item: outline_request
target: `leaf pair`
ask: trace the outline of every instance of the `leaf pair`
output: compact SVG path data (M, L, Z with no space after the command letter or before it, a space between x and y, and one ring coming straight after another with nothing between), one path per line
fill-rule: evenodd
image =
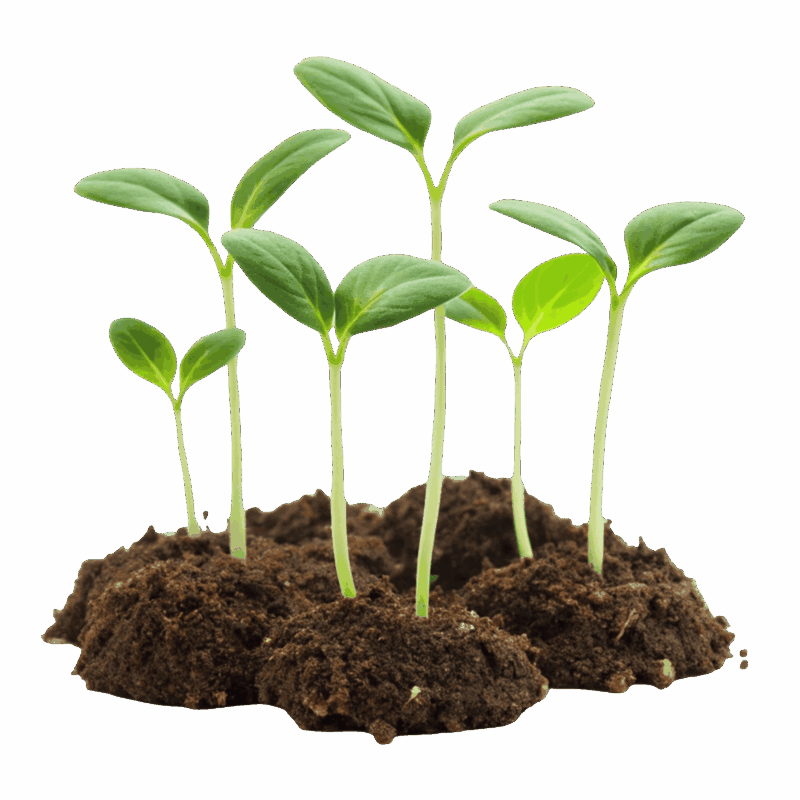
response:
M225 329L201 338L189 349L180 364L180 393L176 401L173 397L171 388L177 369L177 361L174 349L164 334L148 324L133 318L120 318L111 323L109 334L113 348L120 359L131 371L165 391L172 402L179 407L185 393L189 387L223 367L239 353L245 342L245 333L237 328Z
M399 146L418 156L422 151L431 121L431 110L422 102L364 69L340 60L324 57L306 58L295 67L295 74L308 91L325 107L353 126ZM480 107L460 120L455 129L451 162L471 143L486 133L544 122L577 113L593 106L595 102L582 92L568 87L539 87L517 93Z
M603 283L603 273L594 257L582 254L569 254L552 259L536 267L523 277L514 291L512 303L514 316L525 334L519 358L532 337L540 333L559 327L579 315L594 300ZM476 288L471 288L461 296L445 304L446 316L467 326L494 334L504 342L507 323L505 311L493 297Z
M295 181L315 163L347 141L351 136L342 130L322 129L301 132L285 140L252 166L243 177L234 193L231 205L231 225L235 228L251 228ZM208 236L209 208L207 199L198 189L179 179L155 169L125 168L96 173L81 180L75 187L75 192L83 197L107 204L136 210L167 215L182 220L204 237Z
M656 206L641 213L627 224L624 235L629 262L628 277L623 291L628 291L644 275L661 268L694 262L713 252L732 236L745 219L739 211L724 205L700 202L679 202ZM489 205L491 209L531 226L577 245L595 258L602 267L613 294L615 294L616 267L599 237L583 223L563 211L537 203L515 200L502 200Z
M469 279L458 271L439 262L403 255L386 255L370 259L353 268L344 278L334 294L325 272L308 251L295 241L272 232L249 230L233 230L223 235L222 242L250 280L263 294L290 316L323 335L327 335L333 325L340 343L357 334L395 325L434 308L467 290L471 285Z

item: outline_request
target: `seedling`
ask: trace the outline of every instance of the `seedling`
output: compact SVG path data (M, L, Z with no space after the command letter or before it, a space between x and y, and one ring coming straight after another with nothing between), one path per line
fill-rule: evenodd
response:
M423 150L431 120L431 112L427 105L364 69L346 62L326 57L305 58L294 70L299 80L322 105L353 126L394 144L410 152L422 171L429 195L432 227L432 260L441 261L441 201L450 171L456 159L470 143L489 132L525 126L556 119L580 112L594 106L594 101L582 92L568 87L541 87L525 90L480 107L462 118L455 128L453 147L438 184L434 184L423 156ZM418 559L416 613L427 618L429 579L435 531L440 506L445 412L445 310L440 305L434 313L436 351L435 392L431 464L426 491Z
M513 293L512 306L515 317L523 331L524 336L519 355L514 355L505 338L507 319L505 311L493 297L476 288L471 288L461 296L444 304L447 317L470 327L497 335L509 351L514 371L515 389L514 469L512 480L512 504L515 529L520 556L531 558L533 554L524 513L524 489L521 477L521 374L522 358L530 340L539 333L555 329L579 315L596 297L603 283L603 273L593 256L582 254L571 254L552 259L536 267L523 277Z
M154 169L124 168L96 173L83 179L74 188L80 196L110 205L171 216L183 221L199 234L211 253L221 280L227 329L235 329L233 290L233 258L228 258L224 264L208 233L209 207L206 197L195 187L166 173ZM322 129L302 132L288 138L250 167L238 185L231 203L231 225L235 228L251 228L297 179L315 163L347 141L351 135L341 130ZM231 415L232 449L232 496L229 526L231 556L246 559L246 541L245 518L242 494L242 460L240 416L236 356L228 364L228 384Z
M173 396L171 388L177 369L177 361L175 351L165 335L155 328L137 319L121 318L111 324L109 334L112 346L123 364L136 374L162 389L168 396L172 405L176 422L179 454L182 468L188 515L188 535L198 536L202 533L195 514L193 495L184 444L181 417L181 405L185 394L189 387L226 365L239 353L245 342L245 333L237 328L227 329L202 337L187 352L180 363L180 392L177 398Z
M661 268L694 262L713 252L732 236L744 221L744 215L729 206L700 202L682 202L659 205L644 211L629 222L623 233L629 262L628 277L622 292L618 294L615 286L617 268L599 237L583 223L561 210L531 202L515 200L502 200L489 205L491 209L578 246L595 259L601 267L611 295L608 335L602 376L594 442L593 465L588 536L588 560L598 574L602 575L604 520L602 516L603 467L606 429L614 370L624 307L633 287L644 275Z
M393 326L426 312L461 294L471 286L469 279L456 270L439 262L405 255L385 255L366 260L347 273L334 293L323 269L308 251L296 242L273 232L248 230L232 230L222 236L222 243L257 289L286 313L320 335L328 362L331 405L332 486L331 493L331 526L335 564L341 590L345 597L356 597L356 592L350 567L347 543L341 416L341 370L348 342L354 335ZM334 352L329 333L333 326L338 342L338 350Z

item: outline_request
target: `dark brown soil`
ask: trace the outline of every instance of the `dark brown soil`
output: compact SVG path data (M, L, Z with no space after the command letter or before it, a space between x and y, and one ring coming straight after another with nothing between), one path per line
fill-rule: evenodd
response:
M357 598L342 597L333 563L329 499L321 490L266 513L257 508L247 510L247 561L230 558L227 532L189 538L185 527L169 537L149 529L138 543L82 565L72 594L42 638L50 643L70 643L82 649L75 669L89 689L144 702L201 709L259 703L283 707L302 729L325 731L366 730L383 744L396 736L495 727L510 724L554 687L620 692L637 682L665 688L677 679L711 673L732 657L729 647L734 638L724 617L712 616L694 582L672 563L664 550L629 546L606 525L603 576L598 576L587 561L587 524L576 526L530 495L525 495L525 514L535 557L519 559L512 517L510 481L473 472L464 480L445 478L434 549L429 618L419 618L414 611L417 549L426 487L416 486L381 512L364 504L348 505L348 542Z

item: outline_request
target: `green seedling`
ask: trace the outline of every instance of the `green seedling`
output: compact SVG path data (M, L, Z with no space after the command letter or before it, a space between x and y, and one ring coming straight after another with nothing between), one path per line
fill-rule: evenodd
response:
M328 362L331 406L332 487L331 492L331 526L336 572L344 597L354 597L356 592L350 566L347 544L341 416L341 370L348 342L354 335L393 326L440 306L470 288L470 280L458 271L437 261L421 259L406 255L386 255L366 260L347 273L334 293L324 271L309 252L295 241L272 232L249 230L232 230L222 236L222 243L248 278L265 296L286 313L320 335ZM334 327L339 349L334 353L329 334Z
M518 356L514 355L505 338L507 319L505 311L493 297L476 288L472 288L459 297L445 304L446 317L470 327L497 335L509 351L514 371L515 389L514 469L512 480L512 503L514 524L520 556L531 558L533 554L524 513L524 488L521 477L521 376L522 358L530 340L536 335L556 328L575 318L593 302L603 283L603 273L594 257L583 254L571 254L552 259L536 267L523 277L513 293L512 306L514 315L523 332L523 342Z
M204 241L212 256L221 280L227 329L235 329L233 290L233 258L223 263L209 235L209 205L205 196L193 186L168 174L152 169L125 168L101 172L84 178L75 187L76 193L83 197L111 205L174 217L188 224ZM351 136L342 130L322 129L305 131L288 138L250 167L238 185L231 202L231 225L235 228L251 228L291 185L315 163L347 141ZM231 415L232 449L232 498L229 522L230 550L234 557L246 559L246 537L244 508L242 494L242 456L240 415L236 360L235 356L228 364L228 384Z
M414 158L423 173L430 201L432 232L432 260L441 261L441 204L448 177L456 159L468 145L487 133L553 120L583 111L594 105L594 101L582 92L568 87L540 87L525 90L480 107L460 120L455 129L452 150L438 184L434 183L423 156L423 149L431 121L431 112L427 105L364 69L346 62L326 57L306 58L295 67L295 74L308 91L324 106L351 125L407 150ZM431 464L426 491L418 559L416 613L424 617L428 616L428 587L435 532L440 506L445 413L445 312L441 306L434 311L436 357L434 414Z
M136 374L162 389L168 396L172 405L176 422L179 454L182 468L188 515L188 535L198 536L202 533L195 514L193 495L184 444L181 417L181 404L188 388L227 364L239 353L245 342L245 333L237 328L227 329L202 337L187 352L180 363L180 390L177 399L173 396L171 388L177 369L177 361L174 349L164 334L155 328L137 319L121 318L111 324L109 334L112 346L123 364Z
M744 215L729 206L700 202L682 202L659 205L644 211L629 222L623 233L629 262L628 276L622 292L618 294L615 285L617 268L599 237L583 223L561 210L531 202L515 200L502 200L489 205L491 209L576 245L593 257L601 267L611 295L608 336L601 382L594 443L588 538L588 560L598 574L602 576L604 519L602 515L603 468L607 420L624 306L634 285L645 275L661 268L694 262L713 252L731 237L744 221Z

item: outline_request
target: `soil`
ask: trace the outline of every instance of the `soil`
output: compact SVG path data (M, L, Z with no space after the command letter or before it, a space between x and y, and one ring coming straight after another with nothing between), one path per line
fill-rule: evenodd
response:
M415 613L416 561L426 486L414 488L382 510L362 503L347 506L349 556L358 596L343 598L334 567L329 497L320 490L271 511L247 510L247 561L230 558L227 531L190 538L185 527L168 536L152 529L130 547L83 563L66 604L42 638L48 643L70 643L82 649L73 673L82 677L88 689L142 702L202 709L261 703L284 709L303 730L369 732L382 745L399 736L506 726L546 696L548 689L575 688L621 693L635 683L667 688L673 681L716 671L732 656L727 619L712 615L694 582L672 563L664 549L628 545L605 524L603 573L600 577L587 562L587 524L577 526L555 515L552 508L526 493L525 511L534 557L519 559L513 523L510 482L472 471L466 479L444 478L433 556L429 618Z

